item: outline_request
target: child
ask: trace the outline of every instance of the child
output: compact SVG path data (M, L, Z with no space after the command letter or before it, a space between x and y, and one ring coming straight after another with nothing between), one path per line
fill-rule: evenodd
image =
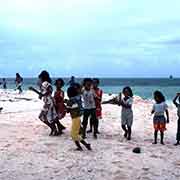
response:
M177 93L176 97L174 98L173 102L177 108L178 109L177 116L178 114L177 128L177 133L176 137L177 143L176 142L175 146L180 145L180 93ZM177 101L178 98L178 103Z
M39 117L41 121L48 125L51 129L51 131L50 136L54 135L55 136L60 134L57 131L55 124L56 124L58 120L58 116L56 112L53 99L52 94L52 87L50 83L46 81L47 82L43 82L41 88L43 96L43 100L44 104L43 109L40 114Z
M154 114L153 122L154 124L154 130L155 128L154 135L154 140L153 144L157 144L157 141L158 131L160 131L161 139L161 144L164 145L164 132L166 129L166 122L169 123L169 116L168 107L166 103L165 102L165 98L163 94L159 91L155 91L154 94L154 99L156 103L153 106L152 114ZM166 113L167 121L166 120L164 113Z
M16 90L19 90L19 94L21 94L23 92L22 89L23 78L21 77L19 73L16 73L16 77L15 81L16 85Z
M123 106L122 107L121 117L121 121L122 129L123 129L125 133L124 132L124 137L128 139L126 140L131 140L132 127L133 123L133 112L132 108L133 100L133 93L131 88L130 87L126 87L123 89L123 93L124 97L122 100L121 95L120 93L119 98L119 105Z
M80 144L80 143L84 145L88 150L91 150L91 145L84 141L79 133L80 132L81 116L82 115L81 110L82 103L80 94L78 92L77 87L73 86L69 87L67 92L69 99L69 101L67 101L67 106L68 112L70 112L72 120L71 136L77 147L78 152L83 150Z
M7 85L6 80L7 79L3 78L3 83L2 81L3 87L3 89L7 90L5 89L7 89Z
M38 77L39 79L38 84L41 92L40 92L32 87L28 88L33 91L39 95L39 99L42 99L43 97L44 104L43 109L40 114L39 117L39 119L47 125L51 130L50 136L54 135L58 135L58 132L55 125L56 121L58 118L56 113L55 110L54 112L55 108L52 96L52 88L51 83L52 81L48 72L46 71L42 71Z
M66 114L66 110L64 102L64 90L63 92L62 88L64 85L64 80L60 78L58 79L57 79L55 83L56 89L56 91L54 95L54 99L56 111L58 115L59 119L60 120L64 118ZM66 129L58 120L57 123L58 129L60 134L62 134L62 130Z
M92 85L92 79L88 78L84 79L84 84L83 82L84 87L83 94L84 105L84 109L83 126L83 138L86 138L86 130L88 122L89 117L91 118L92 122L92 123L94 126L94 138L97 139L97 132L98 132L97 128L98 124L96 114L96 110L95 95L93 90L91 89Z
M102 108L101 104L102 100L103 92L99 87L100 82L99 79L95 78L93 80L93 87L95 99L96 109L97 125L97 132L99 135L99 129L98 131L99 127L98 129L99 125L99 119L102 119ZM91 133L92 133L93 123L92 117L90 120L90 130L86 132Z

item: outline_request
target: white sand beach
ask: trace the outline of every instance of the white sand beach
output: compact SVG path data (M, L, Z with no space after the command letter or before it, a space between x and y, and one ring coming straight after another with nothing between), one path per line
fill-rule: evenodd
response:
M144 100L139 97L135 97L134 110L134 120L132 140L129 142L124 139L120 121L121 108L115 105L103 105L103 118L100 122L100 134L98 139L94 140L92 135L88 135L88 141L92 144L93 152L86 151L80 152L74 151L75 146L70 137L70 132L71 120L69 114L62 122L67 128L62 136L58 137L48 137L49 129L40 122L38 115L41 109L42 103L34 93L28 91L20 95L12 91L5 92L0 90L0 105L4 108L0 115L0 179L3 180L88 180L180 180L180 147L172 146L175 142L177 117L176 114L176 108L172 105L169 106L170 116L170 123L167 127L167 131L165 134L165 146L159 145L152 145L153 137L152 117L150 114L152 106L152 101ZM131 151L136 147L142 147L142 154L135 154ZM110 98L106 94L105 99Z

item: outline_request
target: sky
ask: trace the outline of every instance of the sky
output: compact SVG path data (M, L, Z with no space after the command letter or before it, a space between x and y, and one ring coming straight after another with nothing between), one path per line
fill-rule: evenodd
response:
M56 0L0 0L0 77L13 77L16 72L20 72L25 77L36 77L40 71L45 69L49 71L52 76L69 76L74 75L80 77L85 77L89 76L98 77L169 77L171 74L176 77L180 77L180 13L179 9L180 5L180 0L152 0L150 1L144 0Z

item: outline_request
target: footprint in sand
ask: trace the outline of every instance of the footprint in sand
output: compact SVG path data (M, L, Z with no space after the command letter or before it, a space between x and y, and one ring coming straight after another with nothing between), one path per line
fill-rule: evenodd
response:
M17 142L21 142L25 140L25 138L19 138Z
M44 143L44 145L49 146L47 147L52 146L56 146L58 144L54 143Z
M7 148L11 146L11 144L7 144L3 147Z
M177 162L173 163L174 165L180 167L180 161L175 161Z
M123 172L119 170L115 172L115 178L114 176L113 180L129 180L130 177L128 175L124 174L123 173Z

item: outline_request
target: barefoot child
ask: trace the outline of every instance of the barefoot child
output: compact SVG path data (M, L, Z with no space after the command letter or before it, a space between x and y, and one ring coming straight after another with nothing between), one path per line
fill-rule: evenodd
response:
M80 132L81 118L82 112L81 114L81 109L82 103L80 94L78 92L77 87L73 86L69 87L67 92L69 99L67 102L67 108L68 112L70 112L72 120L71 136L77 147L78 152L83 150L80 144L80 143L84 145L88 150L91 150L91 145L89 144L85 141L83 139L79 133Z
M157 141L158 131L160 131L161 139L161 144L164 145L164 132L166 129L166 123L169 123L169 116L168 107L165 101L165 98L163 94L159 91L155 91L154 94L154 99L156 103L153 106L152 114L154 114L153 122L154 124L154 140L153 144L157 144ZM166 112L166 116L165 118L165 114ZM167 116L167 121L166 119Z
M176 97L174 98L173 102L177 108L178 112L177 113L178 117L177 126L177 133L176 137L177 143L176 142L175 146L180 145L180 93L177 93ZM178 103L177 101L178 99Z
M57 136L55 135L59 135L55 124L56 124L58 120L58 116L56 112L54 104L54 100L52 96L52 88L51 84L46 81L47 82L42 83L42 88L41 86L43 93L43 101L44 103L43 108L39 116L40 120L46 124L51 128L51 131L50 136L52 135Z
M58 133L55 124L54 120L56 119L57 121L57 115L54 110L55 108L53 101L52 94L52 88L51 83L52 81L48 72L46 71L42 71L38 77L39 79L38 85L40 89L41 92L40 92L32 87L28 88L33 91L39 95L39 99L43 99L44 103L43 109L40 114L39 117L39 119L47 125L51 130L50 136L53 135L58 135Z
M21 94L23 92L22 87L23 79L18 72L17 74L16 72L16 77L15 81L16 85L16 90L19 90L19 94Z
M62 88L64 85L64 80L60 78L58 79L57 79L55 83L56 89L54 96L54 99L56 111L58 115L59 119L60 120L64 118L66 114L66 110L64 102L64 90L63 92ZM62 134L62 131L66 128L58 121L57 120L57 125L59 133Z
M101 104L102 100L103 92L99 87L100 82L99 79L95 78L93 80L93 87L95 99L96 109L97 126L97 132L99 135L99 119L102 119L102 108ZM90 122L90 130L86 132L91 133L92 133L93 129L93 121L91 117Z
M95 98L95 94L93 90L92 89L92 79L88 78L84 79L84 88L83 92L84 108L83 125L83 139L86 138L86 130L89 118L91 118L92 122L92 123L94 126L94 138L97 139L97 131L98 131L97 129L98 123L96 115L96 109Z
M132 127L133 123L133 112L132 108L133 100L133 93L131 88L130 87L126 87L123 89L123 93L124 97L122 100L121 95L119 95L119 105L123 106L122 107L121 116L121 122L122 128L124 131L124 137L128 139L126 140L131 140Z

